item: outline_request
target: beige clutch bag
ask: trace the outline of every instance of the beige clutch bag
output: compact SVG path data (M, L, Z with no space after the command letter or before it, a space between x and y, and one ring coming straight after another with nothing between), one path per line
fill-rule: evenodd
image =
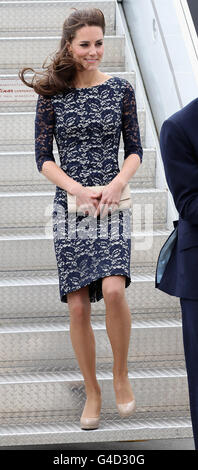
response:
M132 204L130 192L130 187L128 183L127 183L122 192L119 204L115 210L121 210L129 208L133 207L132 206ZM67 192L68 212L75 212L79 213L80 212L85 213L85 211L82 211L80 207L77 208L76 203L76 196L71 194ZM101 186L100 185L96 186L89 186L87 187L96 191L100 192L100 190L105 188L105 185Z

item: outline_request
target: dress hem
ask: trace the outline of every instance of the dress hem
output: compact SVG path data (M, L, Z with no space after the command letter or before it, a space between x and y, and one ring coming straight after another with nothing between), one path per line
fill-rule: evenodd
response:
M125 284L125 288L127 288L131 283L131 276L130 276L125 272L118 272L114 273L110 272L112 273L101 275L101 276L91 280L91 282L86 282L86 284L80 286L74 290L69 291L62 294L60 294L60 298L61 302L66 303L68 303L67 298L67 294L71 292L74 292L88 285L89 287L89 294L90 302L92 303L100 301L103 297L102 290L102 278L107 277L115 275L122 275L126 276ZM96 288L96 284L95 284L94 291L94 292L90 290L94 287L91 285L97 282L98 281L99 286L99 290L97 293Z

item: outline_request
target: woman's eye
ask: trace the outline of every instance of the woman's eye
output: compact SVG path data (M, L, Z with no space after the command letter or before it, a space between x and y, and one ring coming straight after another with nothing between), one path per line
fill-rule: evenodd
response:
M82 47L87 47L89 45L87 44L81 44ZM97 43L98 46L101 46L103 44L101 43Z

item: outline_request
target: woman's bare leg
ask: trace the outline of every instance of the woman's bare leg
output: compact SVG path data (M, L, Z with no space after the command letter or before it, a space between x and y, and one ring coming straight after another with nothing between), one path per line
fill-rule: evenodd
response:
M125 276L111 276L103 278L102 283L103 294L106 307L106 327L112 349L114 359L113 372L114 377L113 381L116 398L116 403L126 403L133 400L134 396L128 376L128 362L127 364L128 353L131 331L131 315L125 296Z
M67 294L68 298L68 304L70 316L70 335L73 348L81 371L84 378L84 380L87 398L82 416L85 417L94 417L99 415L101 407L101 389L96 377L96 363L95 340L94 333L91 324L91 306L88 293L88 286L85 286L77 291Z

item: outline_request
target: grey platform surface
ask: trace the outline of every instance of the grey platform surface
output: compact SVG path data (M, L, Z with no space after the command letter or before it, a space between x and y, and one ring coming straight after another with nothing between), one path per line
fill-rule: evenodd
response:
M78 443L65 444L47 445L37 446L39 445L29 446L17 446L1 447L1 450L12 450L16 449L25 450L56 450L62 449L63 450L142 450L140 451L149 450L195 450L194 445L194 440L191 438L184 438L180 439L160 439L140 441L129 441L121 442L123 441L109 442L100 442Z

